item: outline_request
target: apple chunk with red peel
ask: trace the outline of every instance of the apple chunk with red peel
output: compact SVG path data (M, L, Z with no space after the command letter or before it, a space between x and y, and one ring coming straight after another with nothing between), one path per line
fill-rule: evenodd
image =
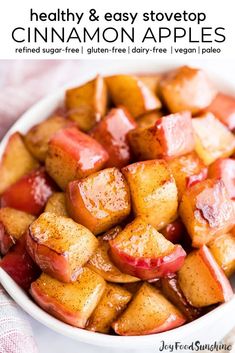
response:
M77 278L82 269L82 267L89 259L92 256L98 245L98 242L94 235L86 228L76 223L71 219L48 212L41 214L39 218L34 222L31 225L27 234L27 248L31 256L41 269L44 272L63 282L67 282L76 281Z
M101 169L108 160L108 154L98 142L91 137L81 132L74 127L62 129L54 135L50 141L46 161L46 169L49 174L63 190L70 181L85 177Z
M235 129L235 97L222 93L218 93L212 102L206 110L209 112L213 113L217 118L231 130Z
M192 251L187 257L184 264L178 273L179 284L185 296L190 304L196 307L203 307L218 303L229 301L233 295L233 290L227 278L224 273L216 262L209 249L205 245L198 250Z
M127 336L152 334L169 330L175 328L184 324L186 320L179 310L164 297L159 290L148 284L144 283L138 291L124 312L112 325L115 332L119 335L123 335Z
M102 276L106 280L110 282L121 283L133 283L139 281L139 279L135 277L131 276L120 271L114 264L111 260L109 254L110 248L109 244L109 240L114 239L117 235L122 230L121 227L117 226L110 231L101 236L97 238L99 241L99 245L94 254L88 261L87 266L88 267Z
M11 207L36 216L40 214L43 210L48 199L52 194L56 187L54 183L50 177L46 174L45 168L42 167L33 171L19 179L16 183L12 185L2 194L1 199L1 207Z
M181 201L182 196L186 189L203 180L207 179L208 170L207 168L197 155L195 152L190 153L168 161L168 164L175 180L177 186L178 192L178 197Z
M124 272L142 279L149 280L165 276L170 273L178 271L183 264L186 253L180 245L175 245L170 242L160 233L156 229L139 217L125 227L123 231L118 234L117 237L110 241L111 258L118 267Z
M183 110L187 110L193 113L191 114L196 114L205 109L212 101L216 95L216 91L209 79L203 70L198 69L186 66L182 66L175 69L171 71L167 72L160 82L160 93L168 108L172 113L179 112Z
M148 223L152 224L155 228L160 229L176 219L177 215L178 202L177 193L177 188L173 177L165 160L150 160L141 162L134 163L123 168L122 171L128 183L131 193L132 205L135 216L140 216L145 219Z
M28 173L32 170L38 167L38 163L31 155L27 149L20 134L17 132L10 136L7 144L3 154L0 166L0 176L1 174L0 183L0 194L2 194L9 186L13 184L18 180L24 175Z
M83 179L70 182L67 188L66 195L66 201L67 209L71 217L77 222L85 226L96 235L109 229L122 221L129 215L131 207L129 189L127 182L121 172L116 168L107 168L91 175Z
M128 132L128 139L133 152L139 160L144 160L160 158L170 159L192 152L194 148L194 139L191 115L188 111L169 115L158 118L153 126L145 128L137 128Z
M186 227L189 234L192 240L192 245L195 247L200 247L204 244L206 244L213 240L219 235L226 233L233 227L235 218L234 211L233 201L230 199L226 189L222 180L212 179L207 179L193 186L184 193L179 210L181 218Z
M223 270L228 278L229 277L235 272L235 236L234 231L233 229L230 233L226 234L224 234L218 237L212 242L208 244L208 246L210 250L216 261Z
M33 126L27 133L24 138L24 141L28 149L32 154L35 158L43 162L45 161L48 150L48 145L49 141L56 132L65 127L75 125L74 123L67 119L58 115L54 115L40 123Z
M213 178L222 179L224 183L229 195L231 199L235 200L235 160L230 158L226 158L222 159L219 159L209 166L209 170L208 174L210 178Z
M108 100L106 83L102 77L98 75L96 78L78 87L72 88L66 91L65 102L66 107L68 110L67 114L69 118L77 123L80 129L84 131L88 131L93 128L95 124L101 120L106 113Z
M100 300L105 289L105 282L102 277L87 268L83 268L82 272L74 283L62 283L44 273L39 278L39 279L31 284L30 293L34 299L45 311L66 323L76 327L84 328L88 319Z
M117 318L126 307L132 296L131 293L119 285L107 283L105 291L101 299L88 321L88 326L87 324L86 329L93 331L104 333L108 333L114 320L118 319Z
M125 107L134 118L138 117L140 115L145 113L145 112L161 108L161 102L157 97L141 80L134 76L128 75L113 75L105 78L108 87L108 91L111 97L111 99L116 106L120 105Z
M25 236L22 236L17 242L3 258L0 262L0 267L9 274L14 281L24 290L28 290L32 282L36 280L40 274L40 270L26 251Z
M129 163L131 158L131 153L129 145L127 139L127 133L136 127L136 123L126 110L120 107L112 109L95 127L91 133L91 136L95 139L105 148L109 155L109 159L107 163L106 162L106 167L115 167L119 168L123 167Z
M223 158L228 157L234 153L235 149L235 137L229 129L224 125L211 113L206 113L201 116L193 119L192 119L195 141L195 150L198 155L205 165L209 165L219 158Z
M6 207L0 209L0 252L3 256L7 253L11 246L15 244L22 236L27 230L29 226L35 219L35 217L27 213L14 209Z
M169 300L180 309L180 310L184 315L187 319L188 321L192 321L199 317L202 313L200 309L198 308L193 307L187 300L184 295L180 287L178 281L176 273L168 276L161 279L161 288L164 295Z

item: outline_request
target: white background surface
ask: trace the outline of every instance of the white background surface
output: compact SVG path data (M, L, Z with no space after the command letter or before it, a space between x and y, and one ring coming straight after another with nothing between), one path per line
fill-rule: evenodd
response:
M83 344L65 337L54 332L40 324L31 318L29 318L30 322L31 322L35 338L39 348L39 353L121 353L117 346L113 349L96 347ZM212 73L214 72L229 82L235 82L235 60L211 60L204 61L198 60L186 61L180 63L186 63L195 66L202 67L208 70ZM88 61L82 63L84 72L83 73L89 72L94 72L94 74L99 71L103 71L105 67L108 71L113 70L115 73L115 68L120 65L120 61ZM140 352L135 350L129 350L123 351L122 349L122 353L129 353ZM156 350L145 351L144 353L156 353ZM209 332L204 332L207 337Z

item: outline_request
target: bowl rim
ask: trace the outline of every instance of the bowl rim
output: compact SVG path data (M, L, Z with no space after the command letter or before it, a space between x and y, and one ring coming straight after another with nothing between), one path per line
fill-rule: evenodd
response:
M116 347L126 349L136 349L146 347L153 347L157 341L167 340L172 342L179 338L183 339L189 336L191 333L207 327L209 322L212 323L218 320L222 320L226 312L228 315L227 320L235 321L229 314L235 307L235 294L229 302L220 305L215 309L194 321L177 328L164 332L155 334L140 336L114 336L90 331L71 326L53 317L40 308L10 277L4 270L0 268L0 282L8 293L22 309L35 319L51 329L61 334L69 337L81 342L106 347ZM52 94L47 96L39 101L26 111L8 131L0 143L0 159L9 137L13 133L17 131L24 133L33 125L43 120L54 111L63 98L65 88L73 86L71 83ZM177 62L175 65L172 61L160 65L155 61L146 67L147 59L141 63L137 61L134 65L128 65L128 61L109 70L102 68L99 72L103 75L107 75L119 73L134 73L139 72L143 73L159 72L179 66ZM224 82L217 74L214 80L217 80L226 91L235 92L235 84ZM74 85L83 83L94 77L95 72L82 74L80 79L73 82Z

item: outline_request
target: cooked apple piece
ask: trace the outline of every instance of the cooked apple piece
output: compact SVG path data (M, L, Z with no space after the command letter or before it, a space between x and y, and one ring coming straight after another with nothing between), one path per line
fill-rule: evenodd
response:
M155 94L158 94L160 81L162 77L162 75L160 74L151 74L143 75L141 74L137 76L145 85L146 86Z
M148 222L158 229L162 228L166 225L174 220L177 216L177 209L178 205L177 198L177 190L175 182L165 161L163 160L149 160L151 161L138 162L130 165L122 169L130 188L133 210L135 215L143 217Z
M0 176L1 174L0 183L0 194L2 194L9 186L13 184L24 175L33 169L38 167L38 162L34 159L26 148L24 144L23 140L20 134L17 132L10 136L7 144L1 161L0 168Z
M141 217L137 217L134 221L127 225L114 239L109 241L112 259L119 269L125 273L132 275L145 280L155 279L156 278L165 276L170 273L177 272L182 265L186 254L181 245L175 245L169 241L152 226L144 221Z
M108 333L114 320L118 319L117 318L126 307L132 296L130 292L123 288L119 285L113 284L107 284L105 291L101 299L88 321L88 325L86 327L87 330L103 333Z
M98 246L98 242L94 235L87 229L81 225L76 223L71 219L57 215L53 213L48 212L40 215L40 217L30 225L27 235L27 248L31 256L41 269L44 272L63 282L68 282L75 281L82 270L82 266L86 263L93 254Z
M46 168L49 174L63 190L70 181L88 176L88 175L101 169L108 160L108 154L98 142L89 136L81 132L74 127L70 128L66 128L56 133L49 142L49 148L46 160Z
M224 273L216 262L209 249L205 245L197 250L192 251L186 258L184 264L178 272L178 276L179 284L186 298L191 305L197 307L202 307L230 300L233 295L233 290L227 278Z
M219 265L224 271L227 277L230 277L235 271L235 235L231 233L227 233L229 234L224 234L218 237L212 242L208 245L209 248L216 261Z
M132 150L137 157L141 160L160 158L164 158L168 159L177 157L193 151L194 147L194 139L191 115L189 112L180 112L182 113L173 114L157 119L156 123L152 127L144 128L137 128L128 132L128 137Z
M213 113L216 117L217 118L231 130L235 129L235 97L233 96L222 93L218 93L210 105L206 110L209 112Z
M160 89L161 95L165 102L169 110L173 113L179 112L183 110L187 110L194 114L198 113L210 105L216 94L216 91L212 84L206 75L204 71L186 66L182 66L173 70L166 74L163 78L160 83Z
M107 281L117 283L131 283L139 281L139 279L135 277L131 276L120 271L114 264L111 260L109 254L110 251L109 240L114 239L121 230L121 227L117 226L110 231L106 233L102 236L98 237L99 245L94 254L88 261L87 266L88 267L99 274Z
M51 212L59 216L68 217L68 215L66 207L65 193L61 192L56 192L52 194L48 200L44 211L47 212Z
M109 159L106 164L106 167L116 167L120 168L126 165L130 162L131 157L131 153L129 145L127 139L127 133L136 127L136 123L127 112L122 108L114 108L96 125L91 134L91 136L95 139L105 148L109 155Z
M161 108L161 102L157 97L141 80L134 76L126 75L117 75L113 76L106 77L106 80L111 99L116 106L121 105L125 107L134 118L138 117L139 115L143 114L148 111Z
M181 312L162 295L161 292L149 284L145 283L141 287L124 312L112 325L113 329L117 334L129 336L134 335L143 335L156 333L166 331L178 327L185 323L185 319Z
M192 321L199 317L201 314L201 310L190 305L183 293L180 287L178 281L176 273L168 276L161 279L161 288L163 293L165 297L173 303L184 315L187 319L188 321Z
M74 283L62 283L55 279L44 273L36 281L31 284L30 293L34 299L45 311L66 323L76 327L84 328L90 316L99 302L105 290L105 282L102 277L87 268L83 268L82 271L77 279Z
M106 231L123 220L129 215L131 207L130 202L129 188L125 179L121 172L116 168L107 168L83 179L70 182L67 189L66 196L66 201L67 209L71 217L77 222L85 226L95 234L98 234Z
M189 234L192 239L192 245L195 247L201 247L203 244L207 244L218 236L227 232L234 226L234 209L232 199L231 201L225 187L223 181L215 179L207 179L193 186L184 193L182 199L179 210L181 218L186 227Z
M194 151L192 153L181 156L173 159L168 162L171 171L175 180L178 191L178 199L181 200L182 196L186 189L199 182L207 178L208 171L207 168Z
M177 244L181 242L182 241L185 234L185 228L181 220L179 219L175 220L175 221L168 224L162 229L161 230L161 234L164 235L165 238L174 244Z
M13 280L24 290L28 290L32 282L38 278L40 274L40 270L29 255L26 250L25 241L25 236L23 235L17 242L9 251L3 258L0 262L0 266L4 271L8 273Z
M231 199L235 200L235 160L230 158L222 158L215 161L215 162L210 165L208 173L209 177L212 178L222 179L224 183L228 193Z
M6 207L0 209L0 252L3 256L7 253L11 246L15 244L27 230L29 226L35 219L35 217L27 213L11 208Z
M48 144L53 135L61 129L73 124L68 120L63 117L55 115L49 118L34 126L29 130L25 136L24 140L27 147L34 157L42 162L45 161L48 149Z
M84 131L88 131L93 128L96 123L100 121L102 117L106 114L108 101L106 84L103 78L98 75L94 80L88 82L81 86L70 89L66 91L65 101L66 107L68 110L68 117L77 123L80 129Z
M198 118L194 118L192 121L195 134L195 149L198 155L207 166L212 163L219 158L228 157L234 153L235 149L235 138L231 132L211 113L208 113Z
M2 195L1 200L1 207L9 207L14 208L33 215L39 215L42 211L48 199L52 194L55 189L54 183L45 171L44 167L37 169L24 176L15 183L10 186Z
M145 113L137 118L136 121L137 124L139 128L147 128L151 127L155 124L157 120L163 116L163 113L160 111L151 111L146 113Z

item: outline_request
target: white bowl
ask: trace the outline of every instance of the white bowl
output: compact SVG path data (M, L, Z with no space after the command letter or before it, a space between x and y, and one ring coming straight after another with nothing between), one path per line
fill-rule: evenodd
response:
M185 344L189 344L195 341L207 343L218 341L231 329L235 326L235 320L234 316L235 308L235 294L230 302L221 305L209 313L198 319L181 327L166 332L151 335L122 337L96 333L73 327L60 321L48 314L35 304L27 294L0 268L0 282L12 298L31 316L46 326L64 335L85 343L106 347L110 347L122 349L141 349L149 347L157 349L163 340L168 344L172 342L179 341ZM25 133L30 127L46 118L56 108L63 98L64 89L42 100L27 111L14 125L6 135L0 144L0 158L2 154L9 137L13 132L18 131ZM101 67L96 69L96 71L105 74L125 72L141 72L143 73L163 71L175 66L170 63L163 65L152 61L138 62L135 63L129 61L115 64L115 69ZM213 77L212 77L218 86L224 90L235 94L235 86L224 83L221 79ZM93 73L88 73L72 84L81 84L89 79L94 75L95 71L93 69ZM235 282L233 286L235 289Z

